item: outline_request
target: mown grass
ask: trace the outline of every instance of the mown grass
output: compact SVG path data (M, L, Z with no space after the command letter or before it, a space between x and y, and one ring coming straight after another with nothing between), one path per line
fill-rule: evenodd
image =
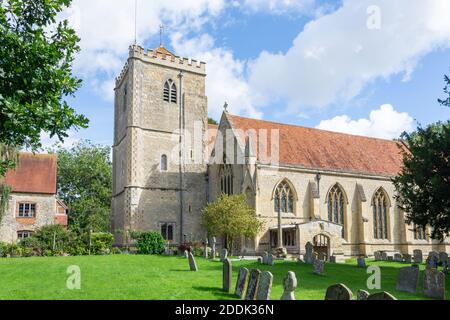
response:
M36 258L0 259L0 299L34 299L62 299L66 300L77 299L143 299L156 300L183 299L196 300L235 299L234 295L222 292L222 263L215 261L208 261L202 258L197 258L199 272L190 272L187 259L179 257L132 255L113 255L105 256L56 257ZM255 268L271 271L274 276L274 280L271 298L276 300L282 296L282 281L288 271L295 271L298 283L295 297L299 300L323 300L327 286L337 283L345 283L355 294L358 289L366 289L367 274L366 269L358 268L353 259L344 264L326 264L325 275L319 276L312 273L312 266L289 261L276 261L274 266L261 265L255 261L233 261L233 290L239 267ZM423 271L418 286L418 293L414 295L395 291L395 287L399 268L406 264L391 262L376 262L368 260L368 265L375 264L381 267L381 289L390 292L399 299L426 299L421 292ZM67 268L72 265L78 265L81 270L81 290L70 290L66 288ZM447 292L450 287L447 280ZM373 292L379 290L367 290Z

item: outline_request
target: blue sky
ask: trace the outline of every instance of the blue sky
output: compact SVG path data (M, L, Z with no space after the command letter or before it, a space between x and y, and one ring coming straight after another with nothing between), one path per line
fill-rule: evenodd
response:
M138 0L138 42L146 48L153 48L159 45L159 23L165 24L164 45L177 54L207 61L207 88L210 116L218 119L224 101L228 102L232 113L275 121L384 138L395 138L404 130L412 130L418 121L423 125L450 118L450 109L438 105L437 98L443 98L444 73L450 74L450 24L448 17L450 6L447 0L396 1L382 0L367 1L362 0L328 1L300 0L186 1L154 1ZM90 119L90 128L71 133L66 145L83 138L97 143L111 145L113 133L113 80L126 60L128 46L134 39L134 0L126 0L113 2L102 0L74 0L72 7L65 13L82 38L82 51L75 64L75 72L85 83L70 104Z

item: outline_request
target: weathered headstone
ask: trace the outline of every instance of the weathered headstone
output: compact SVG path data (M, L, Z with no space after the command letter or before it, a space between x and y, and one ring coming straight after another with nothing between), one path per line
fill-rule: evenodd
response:
M379 261L382 260L381 252L379 251L375 251L374 253L374 257L375 261Z
M268 262L268 257L269 255L267 251L265 251L262 256L262 262L263 264L267 264Z
M332 255L333 256L330 256L329 262L332 263L336 263L336 256Z
M400 268L398 277L397 281L396 290L398 291L412 293L416 293L417 285L419 277L419 267L417 266L412 266L410 267L406 267Z
M267 265L273 266L274 264L274 257L275 259L274 255L270 254L269 254L267 258Z
M442 272L434 268L429 268L431 269L426 269L424 273L423 288L424 295L431 298L441 299L444 300L445 298L445 274Z
M286 276L283 281L284 291L281 300L296 300L295 297L295 290L297 287L297 279L295 273L289 270Z
M238 274L237 283L236 281L235 295L241 299L243 299L245 294L246 285L248 281L249 275L249 271L247 268L243 267L241 267Z
M369 300L397 300L394 296L387 292L383 291L384 292L380 292L369 295L370 296L366 299Z
M212 258L210 259L215 259L216 257L216 239L214 236L212 239L211 253L210 257Z
M437 268L439 263L439 255L437 252L433 251L430 251L426 260L426 268Z
M261 272L260 270L256 269L251 269L250 274L248 282L247 289L245 297L245 300L255 300L260 278Z
M208 243L209 245L208 239L205 239L204 250L203 255L205 259L208 259Z
M314 260L313 265L313 272L318 275L323 275L324 271L325 261L321 260Z
M263 264L263 257L259 256L257 258L258 263Z
M412 256L409 254L404 254L403 256L405 264L406 263L411 263L412 261Z
M416 263L422 263L423 261L423 255L421 250L417 249L416 248L413 252L413 262Z
M256 300L270 300L271 288L272 290L273 277L272 273L268 271L265 271L261 273L261 274L258 287L257 290L256 296Z
M445 252L439 252L439 264L443 266L445 266L447 264L448 254Z
M385 251L381 252L381 259L382 261L386 261L388 260L388 256L387 252L383 252Z
M313 246L311 242L307 242L305 246L305 249L304 262L308 264L312 264L313 263L315 259L313 251Z
M403 262L403 258L402 254L398 253L395 253L394 256L394 261L399 262Z
M227 292L227 294L230 290L232 281L232 264L230 260L228 258L224 260L223 265L223 291Z
M193 252L189 252L188 256L190 269L192 271L198 271L198 268L196 263L195 258L192 253Z
M357 291L357 300L367 300L370 294L366 291L361 289Z
M190 251L186 250L184 252L184 256L187 260L189 257L189 252Z
M327 288L326 294L325 296L325 300L352 300L353 295L350 289L343 284L336 284Z
M223 248L221 252L220 259L221 263L222 262L226 259L228 258L228 250L225 248Z
M366 265L365 258L361 257L358 257L357 260L357 266L361 268L366 268Z

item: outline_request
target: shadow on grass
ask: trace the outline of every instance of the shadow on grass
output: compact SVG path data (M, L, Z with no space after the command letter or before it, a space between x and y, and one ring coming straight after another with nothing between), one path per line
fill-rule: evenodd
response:
M217 297L220 298L226 299L235 298L232 294L224 292L222 289L214 287L198 286L195 286L191 287L195 290L196 290L204 292L208 292Z

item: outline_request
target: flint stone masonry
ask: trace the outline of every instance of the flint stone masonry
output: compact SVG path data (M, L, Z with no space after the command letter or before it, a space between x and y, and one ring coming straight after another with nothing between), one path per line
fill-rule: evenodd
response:
M281 298L281 300L296 300L295 297L295 290L297 287L297 279L295 273L291 271L289 271L283 281L284 292Z
M255 300L256 298L257 289L259 284L261 273L261 271L257 269L251 269L250 274L248 282L247 289L245 297L245 300Z
M270 300L271 288L272 290L273 277L272 273L268 271L265 271L261 273L256 295L256 300Z
M235 295L241 299L243 299L245 294L246 286L248 282L249 276L249 271L247 268L243 267L241 267L238 274L237 283L236 281Z
M412 266L410 267L406 267L400 268L397 282L396 289L398 291L411 293L415 294L417 289L417 285L419 278L419 268L416 266Z
M326 294L325 296L325 300L352 300L353 296L353 294L349 288L343 284L336 284L327 288Z

